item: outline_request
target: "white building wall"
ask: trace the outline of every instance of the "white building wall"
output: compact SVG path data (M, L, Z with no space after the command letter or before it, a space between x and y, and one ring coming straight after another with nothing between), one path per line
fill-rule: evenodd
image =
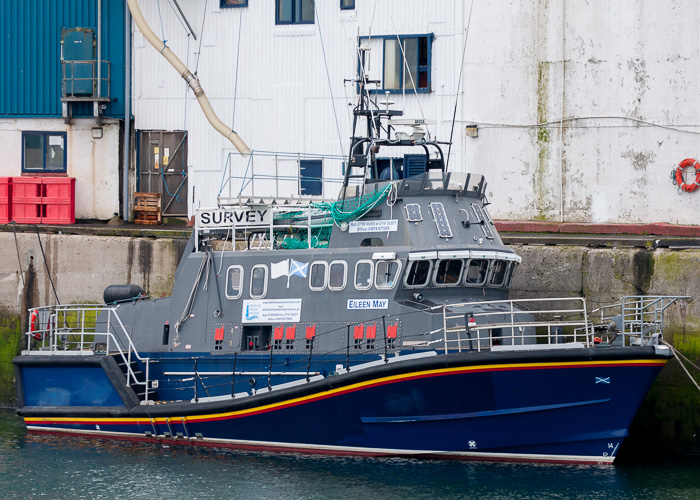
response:
M75 219L94 219L107 220L119 212L119 164L120 152L119 121L104 119L102 125L102 138L93 138L93 129L96 125L94 119L73 119L71 124L66 124L63 119L49 118L0 119L0 149L3 153L3 159L0 163L0 176L20 177L22 167L22 131L66 132L65 150L66 154L67 176L75 178Z
M486 174L492 215L500 219L609 223L662 222L696 225L700 192L680 195L669 178L672 167L686 157L699 156L700 40L692 34L700 19L700 5L694 0L625 0L618 2L581 2L577 0L474 0L356 0L356 10L341 11L337 0L317 0L317 17L314 25L276 26L274 1L251 1L245 9L221 9L216 1L194 0L180 3L199 40L189 37L169 3L140 0L141 8L154 31L165 38L169 47L197 74L219 117L234 128L253 150L339 155L348 153L351 122L350 110L356 99L355 84L342 82L356 77L356 36L433 33L431 94L390 96L409 118L424 116L438 121L430 131L439 141L449 140L459 72L463 69L449 169ZM230 144L209 127L186 84L137 31L134 37L134 110L137 128L189 130L190 206L214 206L218 195L238 194L249 161L235 154ZM252 165L256 174L297 175L295 159L257 155ZM262 180L246 187L245 194L267 195L277 186L296 194L294 183ZM382 51L373 49L370 74L381 75ZM324 162L325 176L340 176L340 160ZM479 138L466 138L464 125L479 124ZM222 179L229 163L235 178L222 189ZM323 195L335 196L336 185L327 184Z

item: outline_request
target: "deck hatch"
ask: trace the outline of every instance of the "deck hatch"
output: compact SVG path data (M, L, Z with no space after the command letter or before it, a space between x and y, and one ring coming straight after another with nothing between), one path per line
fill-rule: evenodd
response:
M450 226L444 206L441 202L430 202L430 207L437 229L439 237L444 238L452 238L453 234Z

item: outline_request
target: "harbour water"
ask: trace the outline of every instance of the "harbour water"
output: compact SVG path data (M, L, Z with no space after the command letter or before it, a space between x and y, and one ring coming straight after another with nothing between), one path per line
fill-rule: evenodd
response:
M574 466L476 463L472 462L383 458L357 458L261 453L183 446L166 446L161 444L33 435L28 435L20 419L10 409L0 409L0 498L7 500L35 498L48 499L251 499L398 499L460 499L487 498L491 500L526 499L654 499L675 500L700 498L700 458L649 457L632 462L624 461L615 466Z

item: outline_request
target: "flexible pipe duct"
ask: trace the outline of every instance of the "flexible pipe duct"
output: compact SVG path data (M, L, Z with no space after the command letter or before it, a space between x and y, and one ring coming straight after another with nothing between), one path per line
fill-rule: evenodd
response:
M128 6L134 21L151 45L158 50L173 67L178 71L181 76L188 84L193 91L206 117L212 126L221 134L228 139L239 152L244 156L249 156L251 151L241 138L218 118L198 80L181 61L157 36L151 29L145 19L138 5L137 0L127 0Z

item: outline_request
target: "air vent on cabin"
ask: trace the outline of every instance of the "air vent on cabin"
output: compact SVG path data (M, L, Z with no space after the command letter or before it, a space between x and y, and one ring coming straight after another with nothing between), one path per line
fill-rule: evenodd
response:
M443 204L439 202L433 202L429 205L437 228L438 234L441 238L452 238L453 234L449 223L445 209Z
M416 203L410 203L405 205L405 208L408 222L418 222L423 220L421 209L420 205Z

